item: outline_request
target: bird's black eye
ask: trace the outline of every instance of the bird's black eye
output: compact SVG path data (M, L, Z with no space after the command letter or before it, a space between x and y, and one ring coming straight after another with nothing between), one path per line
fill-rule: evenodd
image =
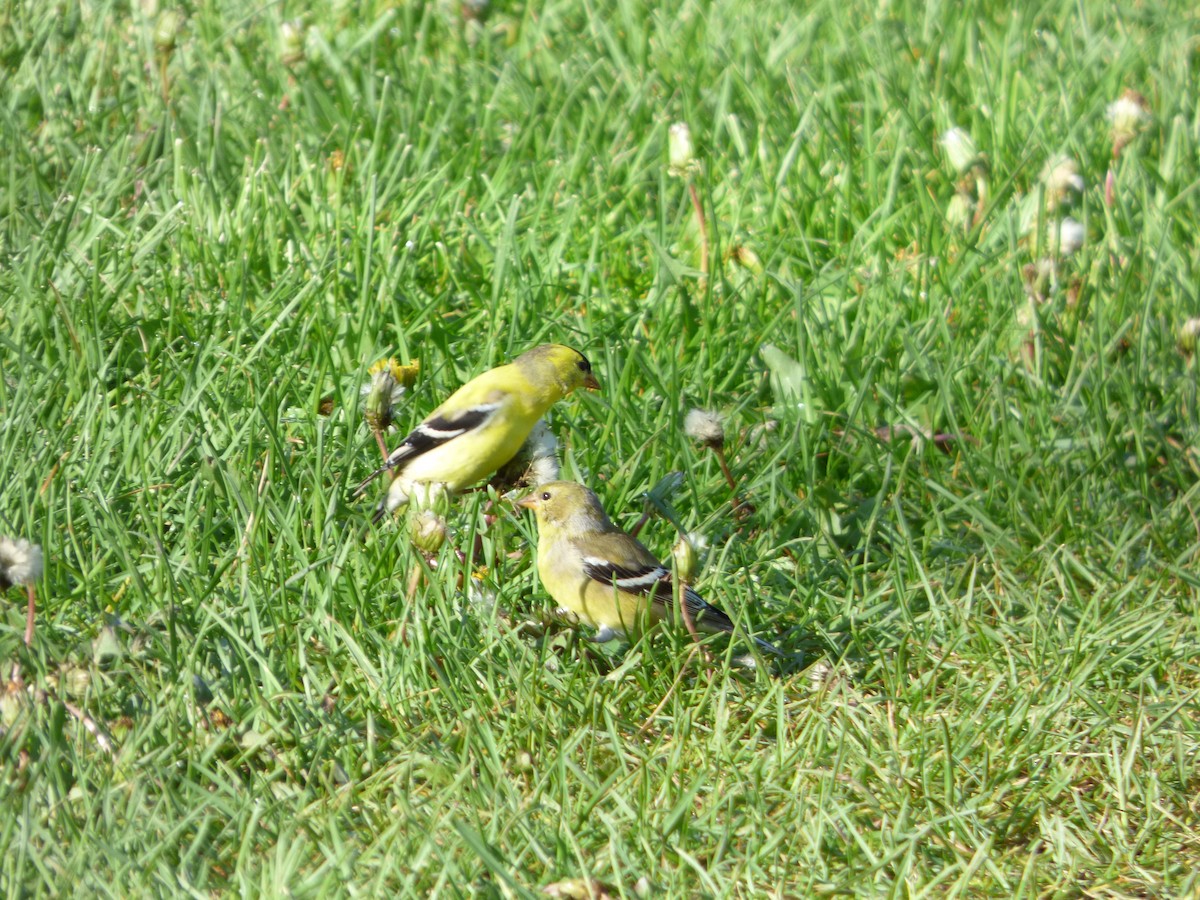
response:
M551 498L551 493L547 491L541 494L541 499L544 501L549 501Z
M586 374L590 374L592 370L590 363L586 358L582 357L577 364L577 367Z

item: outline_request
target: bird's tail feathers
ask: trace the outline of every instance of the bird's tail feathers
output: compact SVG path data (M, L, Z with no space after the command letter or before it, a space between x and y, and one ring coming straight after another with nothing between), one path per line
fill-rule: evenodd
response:
M394 464L389 460L370 474L357 486L352 495L352 499L356 499L364 493L366 489L378 476L394 467Z
M363 494L366 488L379 476L385 472L394 469L413 454L414 448L410 440L406 439L402 444L392 451L382 465L369 474L357 487L353 493L351 498L356 499Z
M686 599L688 605L696 619L697 626L704 630L732 634L737 632L736 626L730 617L723 611L704 600L689 587ZM761 650L782 658L787 658L788 654L766 641L750 635L751 638Z
M412 454L412 446L408 441L393 450L381 466L368 475L358 486L352 496L357 499L372 481L385 472L395 469Z
M760 638L753 637L754 642L761 650L782 658L787 658L788 654L783 651L772 644Z

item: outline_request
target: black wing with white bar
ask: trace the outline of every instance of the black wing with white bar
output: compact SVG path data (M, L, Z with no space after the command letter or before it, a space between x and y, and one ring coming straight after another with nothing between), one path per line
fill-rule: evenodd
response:
M655 603L670 604L674 602L672 571L661 565L646 566L634 569L616 565L610 561L586 556L583 561L584 572L591 579L630 593L648 597ZM684 602L695 621L708 629L730 632L734 629L733 623L725 613L707 602L689 586L684 588Z
M354 496L358 497L374 479L384 472L427 453L469 432L483 427L500 407L501 403L488 403L471 407L449 416L435 416L421 423L408 434L404 440L389 456L385 464L370 474L355 490Z

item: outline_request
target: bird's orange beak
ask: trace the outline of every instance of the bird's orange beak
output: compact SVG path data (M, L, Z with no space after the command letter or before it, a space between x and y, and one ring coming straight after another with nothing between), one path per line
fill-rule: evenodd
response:
M536 493L532 493L516 502L516 505L528 509L536 509L538 501Z
M601 391L601 386L599 382L593 374L590 373L585 376L583 383L584 388L590 391Z

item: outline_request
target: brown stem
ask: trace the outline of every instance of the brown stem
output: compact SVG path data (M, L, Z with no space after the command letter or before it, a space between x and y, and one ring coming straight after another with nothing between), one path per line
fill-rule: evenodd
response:
M707 225L702 203L694 182L689 180L689 191L701 238L701 271L703 275L707 276L709 272L709 238Z
M28 599L26 629L25 628L24 640L26 647L30 647L32 643L35 623L35 590L33 584L27 586Z
M717 446L713 448L724 476L731 491L736 497L737 493L737 484L733 476L722 447Z
M712 659L700 643L700 638L695 626L690 610L685 601L687 586L682 579L675 579L676 601L686 628L693 641L695 648L699 649L707 665L712 665Z
M695 627L691 612L684 600L686 593L686 585L680 578L676 585L676 599L682 618L687 629L694 642L699 643L699 636Z
M297 81L293 73L290 69L287 76L287 89L278 106L279 111L285 111L289 109L291 101L291 94L296 90Z
M755 512L752 504L742 500L738 492L738 487L727 461L723 448L715 445L713 449L732 495L732 502L734 514L740 518L744 518Z
M647 509L641 516L630 530L630 535L636 538L640 531L650 519L651 514Z
M987 182L985 178L976 176L976 206L974 214L972 218L972 227L977 227L982 220L985 210L987 194Z
M382 455L385 463L386 463L390 455L386 445L383 433L378 429L373 429L374 435Z

